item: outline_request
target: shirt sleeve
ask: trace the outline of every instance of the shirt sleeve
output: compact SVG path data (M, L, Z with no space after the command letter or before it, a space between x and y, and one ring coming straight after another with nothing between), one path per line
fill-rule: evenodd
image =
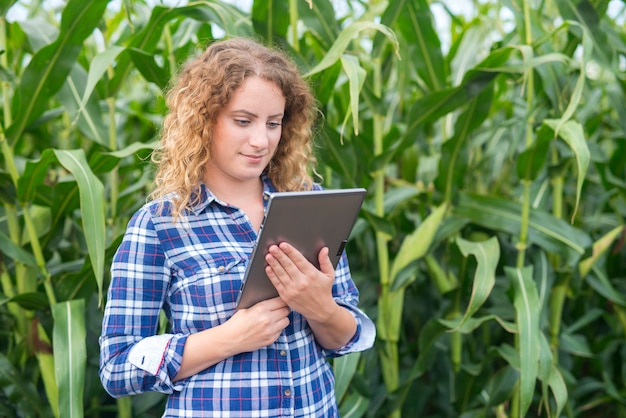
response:
M172 382L180 368L186 335L163 334L157 335L160 315L170 279L170 270L160 245L149 211L141 208L130 220L124 237L113 259L111 270L111 282L108 290L100 342L100 366L99 373L103 386L111 396L118 397L150 391L169 393L182 389Z
M340 305L347 309L354 315L357 325L357 329L351 340L343 347L333 350L323 350L326 357L337 357L354 352L365 351L373 346L376 335L376 329L373 322L362 310L358 308L359 298L359 292L351 277L346 254L345 251L336 268L335 282L333 286L333 295L336 302Z

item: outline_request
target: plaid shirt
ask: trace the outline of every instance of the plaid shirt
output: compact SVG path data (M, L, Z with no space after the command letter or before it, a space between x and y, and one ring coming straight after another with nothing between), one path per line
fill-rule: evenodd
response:
M338 417L334 390L334 375L326 358L364 350L372 346L375 336L375 325L358 307L358 292L351 278L345 253L337 266L333 294L337 302L351 311L357 320L357 332L346 346L338 350L324 350L317 344L305 318L295 311L289 315L290 323L275 343L256 351L239 354L180 381L172 382L180 368L185 341L188 335L222 324L234 314L236 301L244 273L257 236L246 215L240 210L217 200L205 186L200 186L200 203L174 224L166 204L163 214L157 213L157 202L150 202L136 212L130 221L123 240L114 256L101 336L100 377L107 392L114 397L153 391L169 394L164 416L190 417ZM160 312L162 308L171 326L167 333L158 334ZM264 192L275 190L268 179L263 177Z

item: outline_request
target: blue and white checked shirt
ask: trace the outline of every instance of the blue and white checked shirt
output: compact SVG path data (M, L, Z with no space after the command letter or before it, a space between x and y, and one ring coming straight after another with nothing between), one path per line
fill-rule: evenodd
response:
M175 223L167 210L158 215L156 202L146 203L130 220L125 236L114 257L101 337L100 377L107 392L114 397L155 391L169 394L164 417L337 417L338 413L334 392L334 378L332 370L325 357L333 357L370 348L375 340L374 323L358 308L358 292L351 278L345 253L337 266L333 294L337 302L351 311L357 320L357 332L346 346L338 350L328 351L318 345L304 317L295 311L290 314L290 323L275 343L257 351L240 354L225 360L195 375L172 383L180 368L185 341L188 335L222 324L232 316L245 269L252 252L257 235L245 214L240 210L217 200L205 186L200 185L201 203ZM157 334L161 309L165 312L171 327L167 334ZM264 177L264 191L275 191L270 181Z

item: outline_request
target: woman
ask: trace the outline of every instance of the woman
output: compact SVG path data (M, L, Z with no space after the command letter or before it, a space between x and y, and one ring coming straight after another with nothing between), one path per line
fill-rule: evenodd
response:
M334 270L324 248L319 253L319 271L294 248L286 243L271 247L267 259L267 273L278 290L279 297L261 302L248 309L234 309L245 268L253 248L265 210L264 192L320 188L308 174L313 164L311 132L316 111L312 94L293 63L283 55L248 39L231 39L213 43L203 54L186 64L167 96L169 112L164 121L160 148L153 155L158 167L152 199L134 214L114 258L101 338L100 376L105 388L114 398L153 390L169 394L164 416L338 417L332 370L325 358L368 349L373 343L376 331L371 320L357 308L359 294L350 276L345 253ZM166 333L158 333L160 313L163 309L170 325Z

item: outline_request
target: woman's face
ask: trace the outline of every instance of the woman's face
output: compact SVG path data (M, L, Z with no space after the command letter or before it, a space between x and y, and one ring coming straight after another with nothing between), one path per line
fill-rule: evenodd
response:
M212 184L219 182L235 185L251 181L258 182L259 177L273 156L281 137L283 119L285 108L285 99L280 89L273 83L257 77L247 79L234 93L226 106L218 113L213 132L213 139L211 149L212 158L207 167L206 175Z

